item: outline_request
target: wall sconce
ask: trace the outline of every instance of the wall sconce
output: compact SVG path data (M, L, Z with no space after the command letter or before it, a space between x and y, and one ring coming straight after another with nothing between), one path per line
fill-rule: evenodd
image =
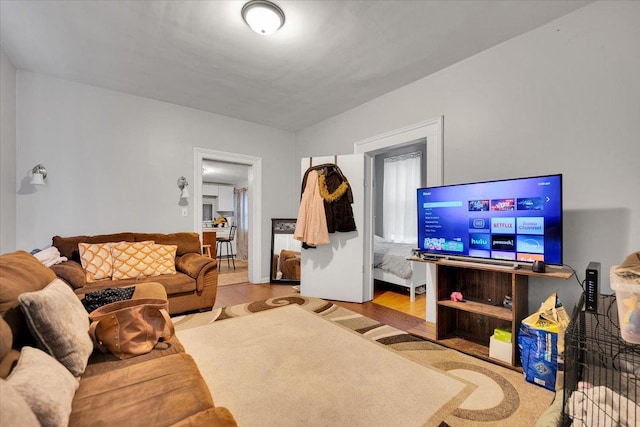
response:
M189 186L187 179L183 176L182 176L177 180L178 187L181 191L180 198L184 199L189 198L190 198L190 194L187 187Z
M34 166L31 171L32 175L31 179L30 184L35 185L44 185L46 184L44 180L47 176L47 172L45 167L41 164L37 164L39 165Z

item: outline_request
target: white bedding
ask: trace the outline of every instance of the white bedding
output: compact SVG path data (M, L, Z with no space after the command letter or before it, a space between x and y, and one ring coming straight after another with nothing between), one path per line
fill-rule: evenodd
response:
M414 245L410 244L394 243L377 238L374 241L374 268L379 268L383 270L388 271L403 279L409 279L412 274L412 269L411 262L405 258L411 256Z

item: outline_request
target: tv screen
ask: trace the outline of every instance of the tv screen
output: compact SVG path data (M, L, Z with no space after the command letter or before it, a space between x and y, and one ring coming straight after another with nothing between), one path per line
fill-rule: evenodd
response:
M428 254L479 258L512 261L516 263L530 263L540 259L549 264L562 264L562 174L425 188L417 189L418 223L418 247L420 251Z

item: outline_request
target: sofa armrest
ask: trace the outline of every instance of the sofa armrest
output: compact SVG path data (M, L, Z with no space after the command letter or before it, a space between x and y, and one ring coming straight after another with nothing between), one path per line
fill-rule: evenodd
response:
M231 412L225 407L213 407L193 415L176 423L171 425L171 427L196 427L200 426L207 427L236 427L237 424Z
M51 266L50 268L55 272L56 276L62 279L76 289L86 286L86 276L84 271L82 267L78 262L70 260L57 264Z
M199 293L204 289L204 276L211 272L211 274L216 274L217 266L217 260L195 253L188 253L176 258L176 269L180 272L186 274L196 280L196 288Z

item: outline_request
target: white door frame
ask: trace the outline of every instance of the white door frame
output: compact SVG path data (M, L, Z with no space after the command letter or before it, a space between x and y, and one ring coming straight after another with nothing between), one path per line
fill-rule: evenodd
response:
M209 160L241 164L249 166L248 178L249 226L248 244L249 248L248 259L249 263L248 270L248 278L250 283L261 283L261 262L262 258L261 247L262 189L262 159L258 157L195 147L194 152L194 177L193 182L194 196L194 231L200 234L202 239L202 209L197 207L202 206L202 174L203 160Z
M427 186L436 186L444 184L444 150L443 135L444 117L440 116L425 121L394 130L369 138L354 143L354 153L361 153L366 155L372 165L374 155L388 150L392 148L399 148L405 145L409 145L420 139L426 139L426 160ZM365 231L365 244L373 240L374 226L373 215L374 211L373 202L373 177L370 173L365 186L366 198L365 215L368 219L364 223L369 225ZM364 284L364 301L373 300L373 284L372 275L370 272ZM427 320L434 316L435 311L427 306ZM432 285L434 272L427 269L427 281L431 277ZM373 260L372 247L369 247L370 259ZM371 264L370 271L374 268ZM435 303L435 298L430 298Z

